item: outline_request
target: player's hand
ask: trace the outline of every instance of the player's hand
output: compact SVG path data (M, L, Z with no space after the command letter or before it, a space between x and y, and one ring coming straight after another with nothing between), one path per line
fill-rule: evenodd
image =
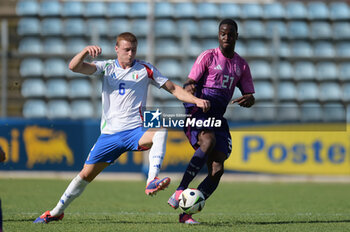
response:
M187 85L186 83L184 89L188 92L192 94L194 94L196 91L196 87L194 83L188 83Z
M84 51L88 53L92 58L94 58L101 54L102 53L102 49L99 46L93 45L89 46L88 46L84 48Z
M202 99L198 99L196 102L196 106L201 108L203 111L203 112L207 112L210 108L210 101Z
M246 94L241 97L233 100L232 102L231 100L231 104L238 103L240 106L245 107L250 107L255 103L255 99L253 95L254 94Z

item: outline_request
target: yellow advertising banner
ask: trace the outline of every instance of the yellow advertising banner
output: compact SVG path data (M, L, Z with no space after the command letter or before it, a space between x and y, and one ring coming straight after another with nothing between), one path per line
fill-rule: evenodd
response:
M317 124L308 126L296 125L286 125L259 127L254 126L247 129L231 130L232 142L232 152L230 157L225 163L225 169L237 171L260 172L282 174L308 174L343 175L350 174L350 139L349 126L339 124L339 127L334 127L334 125Z

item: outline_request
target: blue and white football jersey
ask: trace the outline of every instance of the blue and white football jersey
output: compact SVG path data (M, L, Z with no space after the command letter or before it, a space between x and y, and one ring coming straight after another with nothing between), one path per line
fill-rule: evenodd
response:
M135 60L131 68L124 69L120 66L117 59L113 60L99 61L92 62L96 65L97 69L94 75L103 76L102 93L102 105L101 128L101 134L113 134L117 132L128 130L142 126L143 120L143 114L142 109L146 104L148 88L149 84L152 84L159 88L168 80L152 65L143 61Z

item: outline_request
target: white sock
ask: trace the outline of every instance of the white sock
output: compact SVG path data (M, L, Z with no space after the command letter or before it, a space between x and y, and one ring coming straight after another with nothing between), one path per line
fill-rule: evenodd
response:
M166 129L162 128L155 133L153 138L152 140L153 144L150 150L149 155L149 170L148 175L147 184L151 181L156 177L158 176L164 157L166 149L167 131Z
M89 182L82 179L78 174L71 182L67 188L59 201L54 209L50 211L51 216L57 216L63 213L66 207L76 198L83 192L85 188L89 183Z

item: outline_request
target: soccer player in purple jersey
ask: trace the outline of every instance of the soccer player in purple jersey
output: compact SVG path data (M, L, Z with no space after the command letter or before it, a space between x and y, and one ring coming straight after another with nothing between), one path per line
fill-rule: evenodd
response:
M168 204L173 208L177 209L179 205L179 197L183 190L187 188L190 183L206 162L208 169L208 176L199 184L198 188L204 195L207 200L217 187L224 172L224 162L230 156L232 144L228 125L226 120L223 116L229 103L237 103L243 107L251 107L254 103L255 99L253 95L254 91L253 83L249 67L246 61L234 51L236 41L238 37L238 30L237 23L233 20L229 19L225 19L220 22L218 35L219 47L215 49L209 49L200 54L194 64L187 80L184 85L185 90L197 96L210 101L211 109L205 113L193 104L185 104L186 113L197 120L205 120L211 118L220 119L222 123L220 128L199 128L192 126L184 128L185 133L194 149L195 152L184 174L181 182L175 193L168 199ZM182 213L179 217L179 223L193 224L198 223L188 214ZM242 97L231 101L234 90L236 86L241 90Z

